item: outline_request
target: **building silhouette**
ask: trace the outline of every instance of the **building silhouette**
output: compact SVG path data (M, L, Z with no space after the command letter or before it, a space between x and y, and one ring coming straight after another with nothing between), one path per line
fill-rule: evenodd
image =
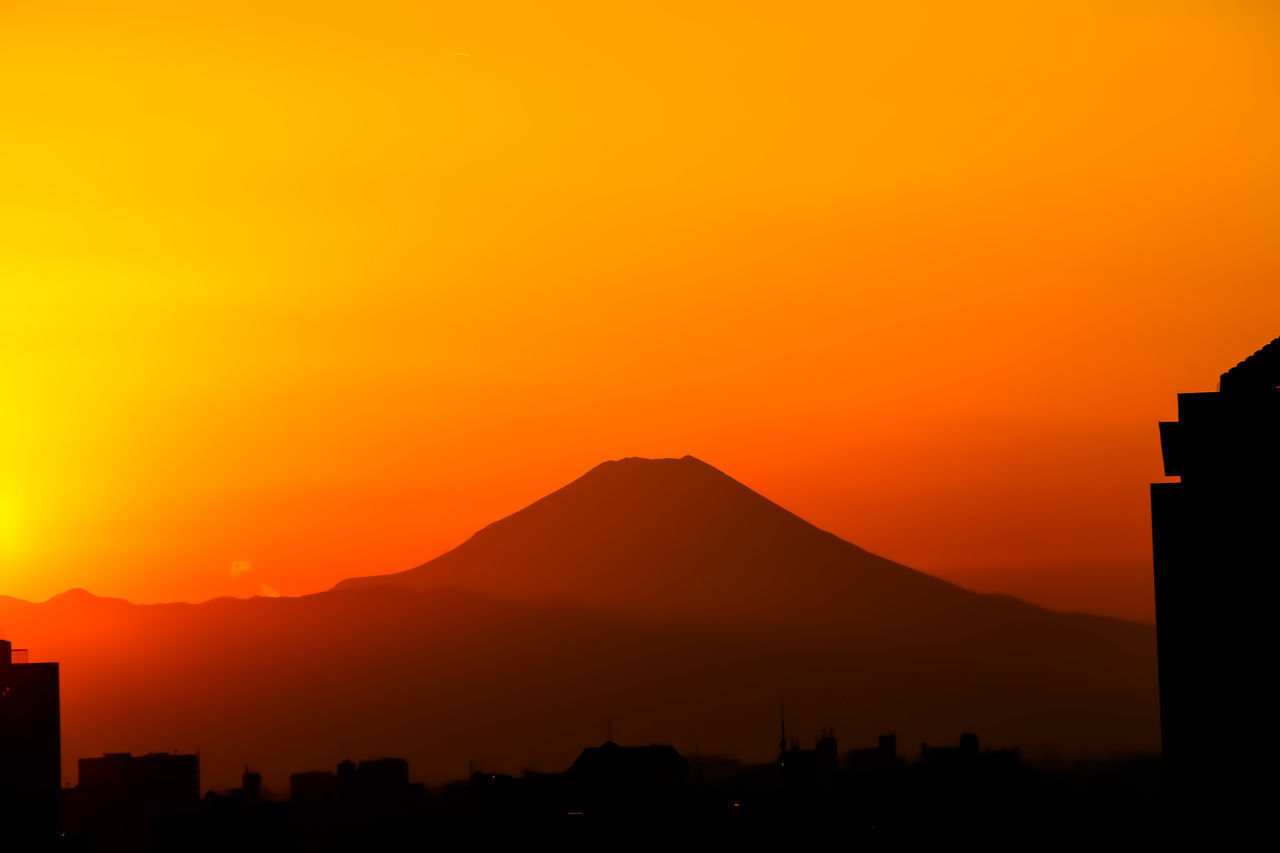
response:
M972 770L976 767L1018 767L1021 763L1021 752L1016 748L980 749L978 735L971 733L961 734L957 747L932 747L925 743L921 744L920 763L922 767Z
M814 749L805 749L801 747L798 740L793 739L791 744L780 751L777 761L778 765L788 778L811 780L832 776L839 770L838 744L833 729L824 729L815 740Z
M15 650L9 641L0 639L0 849L41 849L54 841L58 833L61 778L59 667L58 663L27 663L26 650Z
M1272 611L1280 554L1280 339L1275 340L1221 376L1218 391L1178 394L1178 420L1159 424L1165 474L1182 478L1180 482L1152 484L1151 499L1163 754L1168 792L1181 815L1214 815L1226 808L1246 809L1274 785L1253 785L1256 767L1275 766L1245 739L1270 742L1275 707L1271 678L1276 664Z
M881 734L875 747L856 749L847 754L846 765L851 772L874 773L885 773L898 769L900 760L897 749L896 735L892 734Z
M573 806L593 815L610 815L617 818L668 808L688 779L689 764L674 747L667 745L621 746L611 740L599 746L584 748L565 774Z
M408 762L400 757L354 762L346 759L338 764L335 771L312 771L292 774L290 778L290 806L293 829L305 849L360 849L361 845L372 844L378 849L390 849L400 843L420 843L422 829L414 820L421 812L425 791L422 783L410 783Z
M136 756L126 753L108 753L101 757L80 759L78 763L79 776L78 785L64 794L65 826L69 836L92 837L94 853L111 853L115 851L144 851L153 849L153 831L158 819L163 816L195 810L200 804L199 755L158 753Z
M315 851L462 849L541 846L576 849L650 845L664 849L786 848L982 843L1021 848L1038 841L1092 844L1103 837L1150 841L1161 829L1153 818L1150 763L1123 761L1041 771L1023 764L1019 750L980 748L976 735L962 735L957 746L923 747L915 761L898 754L895 736L884 734L876 745L850 752L846 766L828 767L835 739L831 744L793 756L791 772L776 760L757 765L698 755L690 763L671 745L624 746L611 742L583 749L571 766L561 772L477 773L434 790L409 781L409 763L397 758L340 763L335 770L292 775L289 800L273 797L258 775L246 770L242 787L192 800L191 789L199 786L197 757L113 754L85 761L83 783L67 792L70 836L60 850L210 853L296 850Z
M403 758L383 758L356 762L345 760L339 763L335 771L311 771L291 774L290 779L290 801L297 807L312 809L332 815L335 809L367 811L402 806L422 799L423 785L409 782L409 763Z
M151 828L152 853L223 853L227 851L250 853L299 849L288 803L268 801L264 796L260 775L246 768L241 787L223 792L207 792L196 809L185 808L159 815Z

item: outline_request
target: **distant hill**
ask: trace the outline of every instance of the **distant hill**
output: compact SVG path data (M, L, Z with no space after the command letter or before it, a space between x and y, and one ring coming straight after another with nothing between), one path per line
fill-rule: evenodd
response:
M115 750L201 749L206 784L230 785L245 762L264 770L267 785L284 786L289 771L327 767L342 758L404 755L417 777L436 781L465 774L469 760L491 769L564 769L582 746L602 741L606 719L620 742L660 742L766 760L777 745L777 698L786 696L793 733L804 738L822 726L836 726L843 748L868 743L881 731L896 731L904 744L955 739L961 731L975 730L985 741L1064 755L1158 749L1154 628L1099 617L1052 613L1010 598L975 594L874 555L814 527L703 462L687 457L676 460L627 459L605 463L557 492L484 529L458 548L408 572L347 580L328 592L305 597L141 606L75 591L36 605L0 597L0 628L37 658L62 660L65 759Z

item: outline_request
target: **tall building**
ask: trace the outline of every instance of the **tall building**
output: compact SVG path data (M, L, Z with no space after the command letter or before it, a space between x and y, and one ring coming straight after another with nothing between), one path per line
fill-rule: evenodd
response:
M1275 340L1221 376L1218 392L1178 394L1178 421L1159 424L1165 474L1182 478L1181 482L1152 484L1151 495L1163 754L1171 794L1197 813L1239 808L1262 791L1250 781L1257 768L1274 766L1266 745L1274 741L1276 645L1273 618L1280 546L1280 339Z
M14 650L8 640L0 640L0 849L39 849L53 842L58 832L61 777L59 671L58 663L27 663L25 650Z

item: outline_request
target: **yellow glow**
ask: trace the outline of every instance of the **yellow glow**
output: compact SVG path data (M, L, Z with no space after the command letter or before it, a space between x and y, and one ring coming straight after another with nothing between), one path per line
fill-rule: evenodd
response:
M19 533L18 510L16 501L0 494L0 559L16 559L19 554Z

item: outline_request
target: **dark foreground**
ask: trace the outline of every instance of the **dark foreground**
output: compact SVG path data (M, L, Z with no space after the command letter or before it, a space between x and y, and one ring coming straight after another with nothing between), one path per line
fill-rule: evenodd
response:
M83 786L66 791L60 849L87 851L337 851L446 849L541 845L578 849L644 845L673 849L774 846L835 848L910 846L957 840L1005 847L1150 840L1164 835L1170 817L1161 807L1159 758L1133 757L1099 763L1031 767L1014 750L981 750L971 735L952 748L927 748L917 761L901 759L891 737L877 747L837 756L834 738L819 739L816 749L785 748L775 763L755 766L704 756L687 759L666 746L620 747L611 743L585 751L566 773L511 776L482 774L432 790L408 782L408 764L397 759L341 764L336 771L294 774L289 801L272 802L260 794L256 774L246 774L245 787L180 805L162 802L180 785L161 784L142 797L118 785L95 792Z

